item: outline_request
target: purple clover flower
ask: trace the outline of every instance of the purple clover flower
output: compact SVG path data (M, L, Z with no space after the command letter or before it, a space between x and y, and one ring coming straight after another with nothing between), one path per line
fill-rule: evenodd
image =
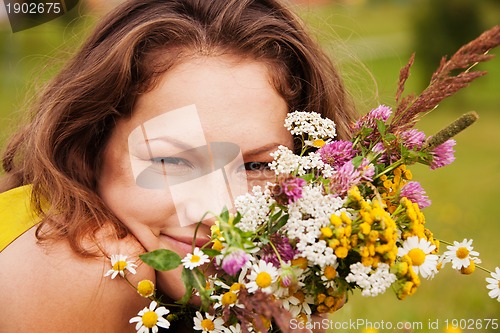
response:
M383 163L387 162L387 159L386 148L385 148L383 143L381 142L377 142L372 148L372 152L377 155L380 155L377 160L378 163Z
M368 158L363 158L362 164L358 167L358 171L360 172L361 179L367 180L371 182L372 181L374 180L372 178L375 174L375 168L373 164L369 162Z
M365 115L360 118L354 125L354 131L356 132L360 130L364 127L376 129L377 128L377 124L376 120L380 120L384 122L388 120L392 113L392 110L389 106L381 105L374 109L373 109Z
M422 187L419 182L411 181L406 184L401 188L399 197L405 197L413 203L417 203L420 208L424 208L430 206L431 202L425 191Z
M451 163L455 160L454 151L453 147L455 146L456 142L455 140L449 140L434 148L430 153L432 157L432 160L429 167L433 170L447 165Z
M331 182L330 182L332 193L333 193L339 196L343 196L352 186L356 185L360 182L361 178L361 174L359 169L355 169L351 161L349 161L339 168L337 172L331 178Z
M292 177L284 180L280 185L282 189L288 200L289 205L290 204L298 199L302 198L302 189L305 184L306 186L306 182L304 179L296 177Z
M426 137L424 133L415 129L412 129L405 131L400 134L400 139L402 140L402 144L409 149L420 149L425 141Z
M283 262L287 262L292 260L295 256L297 251L293 247L290 243L288 238L277 234L271 235L271 240ZM274 250L270 245L266 245L263 249L263 253L262 258L266 263L272 263L274 267L280 268L280 262Z
M221 266L224 271L230 275L234 276L251 258L249 254L244 251L245 250L238 249L226 255L222 261L222 265Z
M340 168L344 164L349 161L355 156L356 152L353 148L352 142L348 141L339 140L325 145L317 151L320 155L323 162L330 165L336 169Z

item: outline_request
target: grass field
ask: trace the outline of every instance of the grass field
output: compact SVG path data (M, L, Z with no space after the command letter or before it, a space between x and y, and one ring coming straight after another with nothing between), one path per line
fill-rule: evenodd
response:
M479 67L490 72L488 76L481 78L468 89L458 94L451 100L443 102L439 108L420 122L418 128L431 135L466 111L476 110L480 116L479 122L457 137L456 162L447 168L431 171L424 167L412 168L416 180L421 180L434 204L425 210L428 226L438 238L450 241L472 238L485 267L500 266L498 243L500 236L500 215L496 210L499 206L500 186L500 58ZM411 15L415 7L410 6L411 1L405 1L405 5L379 2L375 5L356 6L338 5L308 6L296 7L300 14L310 25L327 51L331 53L342 70L360 110L367 111L381 103L392 104L399 70L407 61L412 52ZM333 323L360 323L364 319L376 325L406 322L414 327L414 332L444 332L446 320L476 320L495 319L500 322L500 303L488 297L484 279L488 274L478 270L472 276L461 276L448 267L432 281L423 281L419 291L404 301L399 301L391 293L375 298L363 298L357 293L351 296L348 303L332 317ZM83 34L81 27L87 28L93 22L93 18L86 18L69 27L53 22L13 35L7 26L0 27L1 72L0 85L0 142L12 131L22 105L33 93L33 87L53 73L79 42ZM415 68L407 91L419 92L423 78L419 71L418 53ZM486 23L492 25L499 16L498 7L487 8L484 13ZM350 326L346 329L332 330L340 332L362 332L361 327ZM393 328L378 331L385 332L404 332ZM464 331L494 332L484 328ZM50 64L48 71L40 70L41 65Z

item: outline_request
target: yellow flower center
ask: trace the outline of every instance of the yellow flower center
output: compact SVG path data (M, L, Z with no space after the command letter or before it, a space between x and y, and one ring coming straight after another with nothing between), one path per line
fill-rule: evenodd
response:
M148 280L141 280L138 284L137 289L138 293L142 296L145 297L149 297L153 295L154 293L154 285L152 281Z
M206 331L210 331L214 330L215 326L212 320L208 319L205 319L201 321L201 325L202 329Z
M298 299L300 303L303 303L305 299L305 296L303 292L299 291L292 295L294 296L294 297Z
M158 315L153 311L147 311L142 317L142 321L144 326L148 328L153 328L156 324L158 319Z
M314 147L320 148L324 146L326 144L324 140L318 139L317 139L312 142L312 143Z
M423 264L425 260L426 256L426 255L423 250L422 250L418 248L413 248L415 249L411 249L408 253L408 255L411 259L413 267L414 266L419 266Z
M125 261L117 261L113 266L113 270L118 271L123 271L127 266L127 262Z
M463 259L467 258L469 254L469 250L468 249L464 247L461 247L456 250L456 254L457 258L462 259Z
M239 291L240 290L242 285L239 283L233 283L230 288L230 291L235 292L235 291Z
M330 266L326 266L324 270L324 276L329 280L331 280L335 278L337 274L337 273L334 267Z
M200 256L194 255L192 255L190 260L192 263L196 263L200 261L201 257L200 259Z
M237 295L233 292L229 291L224 294L221 299L221 303L224 305L228 305L236 303L237 299Z
M269 273L265 272L260 272L257 276L255 281L258 287L263 288L269 287L271 285L272 281L272 279Z

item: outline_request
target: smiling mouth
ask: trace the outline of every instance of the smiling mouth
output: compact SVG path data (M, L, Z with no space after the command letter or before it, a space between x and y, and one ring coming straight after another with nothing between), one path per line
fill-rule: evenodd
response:
M175 236L164 234L160 234L161 237L165 238L170 242L181 243L184 247L188 246L191 250L193 243L193 239L192 237L180 236ZM210 239L205 237L197 237L194 243L195 247L201 248L202 247L210 242Z

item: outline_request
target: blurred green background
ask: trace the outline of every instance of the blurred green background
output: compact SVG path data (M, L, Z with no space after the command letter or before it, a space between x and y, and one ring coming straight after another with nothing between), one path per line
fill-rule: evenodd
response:
M462 44L478 35L481 31L500 23L500 3L495 0L443 0L355 1L303 0L292 5L340 68L361 114L381 103L393 105L399 69L406 64L412 52L417 50L415 64L405 92L418 93L424 88L441 55L451 54ZM437 238L449 241L472 238L485 267L492 269L500 265L500 213L496 211L500 197L500 59L496 58L489 62L478 65L478 69L489 71L488 75L477 80L468 88L442 103L439 108L423 118L417 127L431 135L465 112L473 110L480 114L479 122L456 137L456 162L448 167L432 171L424 167L412 167L415 179L420 180L434 204L426 209L427 223ZM102 12L106 10L105 2L91 1L86 5L81 1L80 6L61 18L28 30L12 33L5 16L0 24L0 140L1 145L16 126L37 90L54 74L76 49ZM349 298L349 302L331 318L334 322L345 323L361 320L369 321L373 324L407 322L414 325L422 324L422 328L412 332L445 332L445 319L483 320L483 328L462 331L493 332L484 328L486 318L500 320L500 303L488 297L485 278L489 275L479 270L469 276L460 275L448 266L431 281L424 280L416 294L400 302L392 293L374 298L365 298L356 293ZM413 330L379 329L380 332L410 332ZM359 327L355 329L333 330L341 332L359 332L364 331ZM498 49L491 52L498 55Z

